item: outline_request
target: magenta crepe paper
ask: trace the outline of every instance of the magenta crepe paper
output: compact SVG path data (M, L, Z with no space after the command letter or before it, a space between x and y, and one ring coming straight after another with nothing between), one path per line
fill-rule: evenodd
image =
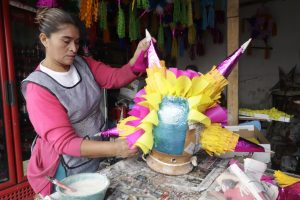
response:
M134 97L134 99L133 100L135 104L136 102L136 104L140 102L145 101L145 98L141 97Z
M189 70L186 71L190 74L190 79L194 78L195 77L200 76L200 74L192 70L187 69Z
M190 79L192 79L197 76L198 76L200 75L196 72L192 70L182 70L175 68L169 68L168 70L174 73L176 77L177 78L181 76L186 76Z
M146 94L145 89L142 89L138 92L137 93L134 98L133 100L136 104L145 100L145 98L141 97L142 95Z
M247 140L241 137L239 137L239 139L234 151L235 152L265 152L264 148L261 146Z
M207 110L206 109L205 115L210 118L213 123L227 123L227 110L219 105L218 105L214 107Z
M136 127L141 124L141 120L134 120L126 122L126 125L132 126Z
M148 65L148 62L146 58L145 60L145 51L142 50L139 55L137 59L134 64L134 66L132 66L132 71L135 72L139 73L143 73L145 72Z
M50 8L57 7L58 5L57 0L38 0L36 4L37 7L46 7Z
M129 147L131 148L136 142L144 133L144 130L142 129L140 129L134 132L134 133L127 136L126 139Z
M139 97L146 94L146 93L145 89L142 89L136 93L136 97Z
M295 183L289 186L285 187L279 189L279 194L277 200L299 200L300 198L300 182L296 182L298 183Z
M142 106L137 104L135 104L133 108L133 109L128 112L129 115L137 117L141 119L143 118L150 112L148 108Z
M274 178L275 177L264 175L263 174L260 180L271 184L276 185L276 181L275 183Z
M176 68L169 68L168 70L172 72L176 75L176 79L178 77L177 74L178 69Z

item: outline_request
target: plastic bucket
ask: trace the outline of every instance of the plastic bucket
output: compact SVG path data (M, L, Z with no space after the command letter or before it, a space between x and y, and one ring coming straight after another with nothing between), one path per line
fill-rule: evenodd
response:
M77 190L76 192L67 191L57 186L56 189L60 197L60 199L65 200L103 200L105 196L108 187L109 187L110 183L109 179L104 175L102 175L98 173L82 173L74 175L64 178L61 182L64 184Z

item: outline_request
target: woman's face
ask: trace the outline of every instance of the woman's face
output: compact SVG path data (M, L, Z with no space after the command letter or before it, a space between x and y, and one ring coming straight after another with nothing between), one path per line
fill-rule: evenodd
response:
M40 35L41 41L44 45L46 50L46 57L51 59L53 61L64 66L68 66L72 64L77 53L79 46L79 38L80 36L78 28L73 25L69 24L66 24L61 26L59 31L56 32L51 34L49 38L45 36L47 38L42 38Z

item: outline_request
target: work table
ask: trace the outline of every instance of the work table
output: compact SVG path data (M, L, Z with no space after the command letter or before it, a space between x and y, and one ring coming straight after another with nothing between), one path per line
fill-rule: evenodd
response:
M150 169L144 160L140 156L121 160L112 165L103 168L97 172L105 175L110 179L110 185L106 193L105 200L150 200L154 199L159 200L165 200L169 199L176 200L182 200L201 199L201 195L225 169L228 163L228 160L209 156L204 151L200 151L197 155L198 165L193 170L193 171L187 174L179 176L171 176L158 173ZM54 200L58 199L57 194L53 194L49 197Z

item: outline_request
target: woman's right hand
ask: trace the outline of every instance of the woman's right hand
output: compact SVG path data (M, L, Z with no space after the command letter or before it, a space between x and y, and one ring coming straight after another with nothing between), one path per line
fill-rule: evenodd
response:
M120 138L115 140L116 155L118 157L126 158L127 157L132 157L136 155L137 155L138 151L137 147L135 147L129 148L128 144L126 139L122 139Z

